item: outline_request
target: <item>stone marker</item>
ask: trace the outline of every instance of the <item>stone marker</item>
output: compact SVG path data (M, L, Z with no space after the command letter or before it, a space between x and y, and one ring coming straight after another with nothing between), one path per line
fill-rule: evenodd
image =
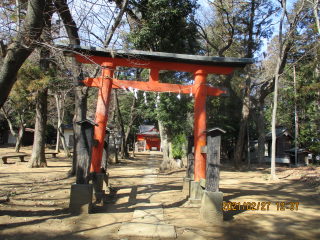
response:
M86 214L91 213L92 206L93 186L92 184L72 184L71 187L70 197L69 212L70 212L74 214Z
M201 201L200 215L200 219L205 222L207 223L216 224L221 224L223 221L223 193L221 192L214 192L204 191Z

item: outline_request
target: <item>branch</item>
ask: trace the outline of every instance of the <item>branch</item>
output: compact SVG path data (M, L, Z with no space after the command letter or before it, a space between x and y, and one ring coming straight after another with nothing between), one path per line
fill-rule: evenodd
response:
M65 27L71 44L80 45L80 41L78 33L78 28L77 30L76 24L73 19L70 12L69 8L66 2L66 0L53 0L53 2L63 22Z
M2 107L6 100L16 80L17 73L24 62L29 56L33 51L36 46L34 41L38 39L42 32L44 25L43 15L46 3L46 1L42 0L29 0L28 2L27 13L23 24L20 31L17 35L14 42L8 46L7 53L3 63L0 75L0 107Z
M116 29L119 25L122 18L125 10L126 10L129 0L124 0L124 1L121 8L120 12L116 18L109 34L105 41L104 46L106 48L108 47L114 34Z
M7 52L6 51L6 45L4 44L2 38L0 41L0 46L1 56L4 57L5 57Z
M9 117L8 114L9 113L5 111L4 107L2 107L2 110L4 114L4 116L6 119L8 123L11 134L17 139L18 139L18 134L14 131L12 122Z

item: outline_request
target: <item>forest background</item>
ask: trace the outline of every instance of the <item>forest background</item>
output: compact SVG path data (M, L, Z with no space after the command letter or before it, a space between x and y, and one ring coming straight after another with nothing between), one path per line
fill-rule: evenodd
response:
M207 97L207 128L219 127L227 131L223 136L222 157L234 160L236 170L241 170L242 155L247 139L258 139L259 146L258 163L264 163L266 132L271 131L272 114L276 112L276 126L285 125L293 134L295 130L295 108L297 115L297 143L299 148L306 148L316 155L320 154L320 131L318 127L320 120L319 37L319 0L280 1L254 0L215 0L207 1L185 0L95 0L77 1L55 0L3 0L0 6L0 44L1 48L0 97L0 132L1 140L5 129L19 128L19 133L12 132L17 139L16 150L18 152L25 127L35 128L34 145L29 167L47 166L44 154L45 144L61 138L65 154L70 155L63 136L61 125L86 119L94 119L97 97L97 89L73 85L77 77L95 77L101 75L101 67L95 64L81 65L71 58L65 57L57 44L72 44L117 49L154 51L220 57L255 58L256 63L227 76L208 75L207 84L216 87L230 88L230 97L224 98ZM193 134L193 98L175 93L162 93L158 94L138 92L137 98L128 91L113 89L108 120L114 120L118 128L125 136L121 150L123 156L128 157L127 144L132 144L139 125L155 125L160 132L164 156L162 170L169 170L174 167L172 159L183 154L180 150L187 136ZM117 79L148 81L150 71L137 68L117 68L115 75ZM160 71L160 82L192 85L193 76L186 73L166 71ZM80 128L74 123L75 141L75 151L72 175L75 171Z

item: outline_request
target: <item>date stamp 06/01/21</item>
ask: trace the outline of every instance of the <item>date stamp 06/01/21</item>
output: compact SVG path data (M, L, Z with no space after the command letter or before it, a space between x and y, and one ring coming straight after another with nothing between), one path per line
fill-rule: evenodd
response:
M277 211L283 211L287 210L292 211L298 211L299 202L274 202L276 203L272 204L269 202L242 202L244 203L238 202L223 202L223 211L239 211L243 210L243 211L247 210L258 211L269 211L271 206L275 206Z

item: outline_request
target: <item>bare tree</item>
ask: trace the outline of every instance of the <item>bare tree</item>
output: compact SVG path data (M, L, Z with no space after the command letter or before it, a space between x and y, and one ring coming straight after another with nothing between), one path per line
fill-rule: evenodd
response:
M281 2L282 8L282 14L279 25L279 38L278 42L279 50L277 61L277 64L275 69L274 92L273 114L272 115L272 143L271 166L271 174L269 179L272 180L278 180L275 169L276 151L276 137L277 109L278 93L279 71L281 67L281 62L282 64L284 56L283 53L283 44L284 46L283 37L283 26L284 18L287 17L288 21L290 21L290 17L288 17L288 14L286 8L286 0L282 0ZM296 28L295 27L300 18L300 14L302 11L305 5L305 1L304 0L300 2L300 6L297 12L294 14L292 23L291 21L290 24L290 28L288 29L292 30ZM288 36L289 36L293 33L289 32Z
M64 118L65 110L65 106L67 94L73 89L71 88L70 88L66 90L60 90L60 91L53 94L55 99L56 104L57 116L57 137L56 148L55 152L59 152L60 138L62 143L62 144L64 151L66 157L70 157L70 152L68 147L67 146L64 135L62 129L62 123Z
M2 108L3 114L8 123L10 130L11 134L16 138L15 152L19 152L21 145L23 137L25 130L24 113L24 109L22 112L18 111L15 112L18 114L19 124L19 128L18 133L15 132L13 124L10 118L9 113L10 110L5 110L5 109L4 105Z
M55 6L64 24L70 43L76 45L80 45L80 38L85 42L94 45L102 46L106 48L112 43L112 39L116 32L116 30L119 26L129 0L124 1L121 6L121 2L119 6L120 11L115 18L115 13L117 9L111 11L109 4L104 1L98 8L96 3L81 5L74 5L75 11L79 18L77 23L72 15L66 0L53 0ZM74 131L74 146L73 163L71 173L73 176L76 170L78 146L80 132L80 127L75 123L86 118L87 106L87 100L89 88L81 86L75 86L74 90L75 92L75 113L73 121ZM72 73L74 78L79 76L81 77L83 73L83 68L74 58L73 63L73 69ZM96 77L101 69L98 65L90 75L92 77ZM99 32L95 30L99 28ZM113 20L113 25L110 24Z

